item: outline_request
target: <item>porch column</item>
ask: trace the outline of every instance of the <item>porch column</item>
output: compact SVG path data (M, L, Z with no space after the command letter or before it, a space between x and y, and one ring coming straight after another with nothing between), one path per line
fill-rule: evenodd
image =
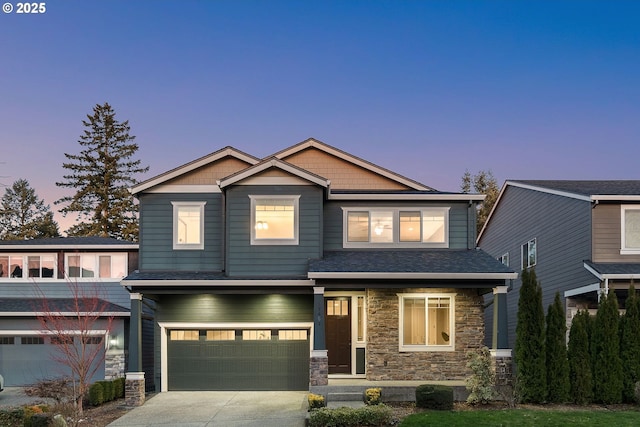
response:
M494 288L493 319L493 327L492 346L491 353L493 357L496 377L496 384L498 387L503 386L509 386L513 383L512 352L509 347L508 338L507 296L509 286L499 286Z
M328 385L328 354L326 349L325 336L325 321L324 298L324 287L314 287L314 327L313 348L310 360L310 386L317 386Z
M143 404L145 400L145 384L144 373L142 370L142 321L142 294L138 293L130 293L131 306L130 311L130 330L129 345L128 370L125 381L125 402L127 406L139 406Z

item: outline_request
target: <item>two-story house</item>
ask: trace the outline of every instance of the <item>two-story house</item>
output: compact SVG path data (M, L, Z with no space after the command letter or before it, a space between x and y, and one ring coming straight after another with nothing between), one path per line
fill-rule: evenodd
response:
M640 277L640 181L588 181L512 180L505 183L490 215L478 238L478 246L517 271L527 268L534 268L543 290L543 306L545 311L552 302L557 291L564 298L568 322L579 309L597 310L599 294L613 288L623 309L630 282ZM515 280L507 298L509 342L512 346L515 341L520 280ZM493 313L489 307L487 318Z
M85 340L85 346L100 346L106 352L93 379L100 379L124 376L129 332L129 315L130 299L129 294L120 284L121 279L138 267L138 244L109 238L93 237L69 237L41 239L0 241L0 372L4 377L6 386L21 386L59 377L69 373L68 368L56 361L60 356L54 341L59 338L47 333L39 319L48 313L73 317L78 314L73 302L86 298L96 304L79 303L80 308L85 306L100 310L98 320L88 325L90 331L68 330L68 338L80 345L80 340Z
M140 202L140 269L123 280L134 298L150 297L156 301L156 382L160 390L307 390L312 386L327 384L329 377L381 380L449 380L467 378L466 352L484 345L483 294L506 291L508 281L518 274L475 246L475 212L482 195L441 192L312 138L262 159L227 147L138 184L131 189ZM131 359L131 381L142 379L135 372L138 362ZM133 328L131 346L139 341ZM132 303L132 317L136 316L136 305Z

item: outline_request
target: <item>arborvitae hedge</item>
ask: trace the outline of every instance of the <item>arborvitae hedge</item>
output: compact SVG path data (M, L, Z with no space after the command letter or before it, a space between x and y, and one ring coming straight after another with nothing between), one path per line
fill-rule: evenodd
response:
M620 350L622 369L624 373L623 382L623 402L631 403L636 401L635 394L635 383L640 380L640 299L637 295L633 284L629 286L629 293L625 305L626 310L625 314L621 319Z
M563 305L558 292L556 292L554 302L548 308L546 332L546 350L547 386L547 401L553 403L563 403L568 401L570 388L566 341L566 320Z
M607 404L622 403L623 377L622 365L620 355L619 316L617 299L615 294L611 289L607 295L602 295L595 321L591 340L592 348L594 395L595 401Z
M570 395L573 402L581 405L585 405L591 403L593 399L593 388L591 362L589 348L589 329L590 316L588 311L579 311L573 318L569 335L568 354L570 386Z
M522 273L522 283L519 300L516 331L515 360L517 369L516 386L516 397L522 403L541 403L545 401L546 395L545 318L542 303L542 292L534 270L524 269Z

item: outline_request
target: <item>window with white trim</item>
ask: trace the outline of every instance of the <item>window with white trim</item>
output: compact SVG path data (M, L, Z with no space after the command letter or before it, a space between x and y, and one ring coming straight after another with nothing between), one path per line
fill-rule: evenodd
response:
M507 252L497 259L501 262L501 263L507 266L509 266L509 253Z
M403 352L420 351L453 351L455 347L455 294L436 294L412 293L410 294L398 294L400 311L399 332L399 350Z
M57 278L57 256L54 254L39 254L17 255L0 255L0 277L3 278Z
M251 205L251 245L297 245L299 242L298 230L299 226L299 195L258 196L250 195Z
M343 208L343 226L344 232L343 247L383 247L387 246L402 247L449 247L449 208Z
M621 205L621 254L640 254L640 205Z
M83 253L81 254L67 254L65 262L65 272L68 278L115 278L119 279L125 277L128 273L128 261L126 253Z
M173 206L173 249L178 250L200 250L204 249L204 207L207 202L171 202Z
M537 261L537 240L534 238L522 245L521 250L522 267L523 269L532 267L536 265Z

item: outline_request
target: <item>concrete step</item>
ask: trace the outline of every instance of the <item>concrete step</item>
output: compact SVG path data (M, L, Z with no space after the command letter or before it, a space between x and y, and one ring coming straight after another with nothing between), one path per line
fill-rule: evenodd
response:
M360 408L365 406L365 403L361 400L359 401L328 401L327 406L329 408L333 409L343 407L356 408Z
M346 401L363 401L363 390L355 391L344 391L332 391L327 394L327 402L341 401L339 402Z

